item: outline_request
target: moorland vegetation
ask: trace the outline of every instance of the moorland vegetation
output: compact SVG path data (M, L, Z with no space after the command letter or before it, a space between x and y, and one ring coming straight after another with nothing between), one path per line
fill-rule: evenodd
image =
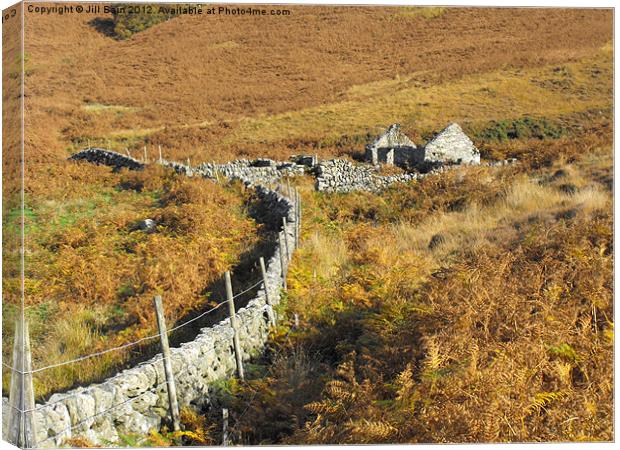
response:
M305 202L302 244L291 265L286 315L299 314L301 327L292 331L286 319L274 332L267 354L248 369L248 381L222 383L222 397L236 425L233 440L246 443L347 443L612 440L613 350L612 265L612 11L600 10L441 8L436 10L295 7L290 18L252 17L210 18L208 27L196 16L163 21L119 41L80 16L26 16L25 74L26 142L26 310L33 327L34 367L147 335L154 323L144 312L154 293L164 292L170 321L209 304L206 287L256 242L261 228L247 216L247 194L236 186L182 178L155 167L136 174L66 162L67 156L90 144L139 155L146 144L151 159L160 145L166 158L195 163L264 156L281 159L301 153L354 158L381 127L397 121L416 142L422 142L451 121L459 122L481 150L483 159L519 158L519 165L500 168L469 168L390 189L383 193L327 194L314 192L310 178L296 180ZM95 364L82 365L35 380L39 396L89 380L122 366L132 355L120 354ZM220 443L219 417L184 411L184 444ZM18 307L19 273L4 267L3 356L10 359L12 319ZM4 208L3 230L19 231L19 211ZM162 224L159 233L149 234L131 227L148 216ZM164 430L145 438L161 446L178 438ZM132 445L145 444L142 436L126 438ZM67 53L66 41L81 42Z

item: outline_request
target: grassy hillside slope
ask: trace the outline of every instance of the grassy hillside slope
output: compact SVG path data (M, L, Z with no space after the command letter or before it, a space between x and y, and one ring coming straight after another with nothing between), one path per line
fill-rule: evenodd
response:
M229 402L239 441L257 443L346 443L611 439L611 371L613 325L611 301L612 69L612 14L611 10L446 8L427 11L413 8L295 7L290 17L177 17L118 42L100 31L99 22L86 15L29 15L25 18L26 198L26 299L36 347L36 368L148 335L153 322L144 312L153 293L165 290L171 320L207 305L205 287L253 245L260 230L245 215L244 195L233 187L183 179L155 169L138 175L67 162L66 157L90 143L140 155L145 144L152 159L159 144L167 158L197 162L259 156L283 157L304 152L327 156L356 156L381 128L396 121L419 143L451 121L459 121L488 158L518 157L523 164L499 170L479 168L394 189L382 194L325 195L313 193L310 180L299 180L306 206L303 245L291 268L289 311L300 313L303 327L284 338L286 324L274 334L273 347L281 350L250 370L250 382L225 387L238 395ZM123 365L132 354L47 374L37 381L39 395L89 380ZM4 302L4 356L10 355L11 320L16 303ZM132 231L133 224L149 216L165 224L157 235ZM3 211L6 227L18 229L17 209ZM17 272L4 281L8 293L20 290ZM220 442L216 432L204 433L205 442ZM526 128L524 133L506 133L510 126Z

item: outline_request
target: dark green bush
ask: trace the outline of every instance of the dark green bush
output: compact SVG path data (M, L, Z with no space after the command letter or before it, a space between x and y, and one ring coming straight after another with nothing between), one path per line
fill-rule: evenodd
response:
M126 39L138 32L143 31L152 26L168 20L176 16L166 11L156 4L120 4L115 6L113 11L114 33L118 39ZM164 5L168 8L173 8L177 5Z
M493 121L481 131L476 133L476 138L486 141L506 141L516 139L556 139L564 136L564 131L561 126L557 125L545 118L524 117L519 119L507 120Z

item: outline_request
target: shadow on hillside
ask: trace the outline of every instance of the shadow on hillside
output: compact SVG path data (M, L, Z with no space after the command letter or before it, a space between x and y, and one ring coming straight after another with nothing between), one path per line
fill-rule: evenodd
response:
M246 205L249 216L255 219L257 223L264 225L259 228L259 239L256 245L241 255L238 264L231 271L233 294L239 295L233 300L237 311L246 306L256 295L262 284L252 287L258 281L262 280L258 259L262 256L267 260L275 253L279 222L264 213L264 209L259 198L252 196ZM156 339L144 345L136 346L125 362L112 365L108 370L98 376L83 382L77 381L72 385L64 389L37 398L37 402L46 402L52 394L66 392L79 387L86 387L93 384L103 382L124 369L130 368L150 359L161 352L160 342ZM228 307L224 306L195 321L171 333L169 337L170 347L178 347L181 343L193 341L203 328L215 325L229 316ZM203 289L202 293L215 300L219 303L226 299L226 294L224 274ZM193 319L212 308L213 303L209 302L202 307L191 312L175 321L177 325ZM172 328L174 324L168 324L168 328ZM128 326L133 323L123 324Z
M110 18L105 18L99 17L95 18L88 22L88 26L89 25L99 32L110 38L116 38L116 35L114 31L114 21Z

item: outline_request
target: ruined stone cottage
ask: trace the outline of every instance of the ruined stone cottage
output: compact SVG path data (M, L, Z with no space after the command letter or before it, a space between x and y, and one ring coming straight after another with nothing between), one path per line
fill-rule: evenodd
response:
M376 139L373 143L366 146L366 160L374 165L383 164L405 166L409 164L419 153L416 146L401 130L399 124L391 124L385 132Z
M380 164L395 165L407 168L418 167L447 163L452 164L480 164L480 153L458 124L452 123L438 134L423 147L417 147L401 130L399 124L393 124L371 144L366 146L366 161L375 165Z
M458 124L452 123L433 138L424 148L424 161L433 163L480 164L480 153Z

